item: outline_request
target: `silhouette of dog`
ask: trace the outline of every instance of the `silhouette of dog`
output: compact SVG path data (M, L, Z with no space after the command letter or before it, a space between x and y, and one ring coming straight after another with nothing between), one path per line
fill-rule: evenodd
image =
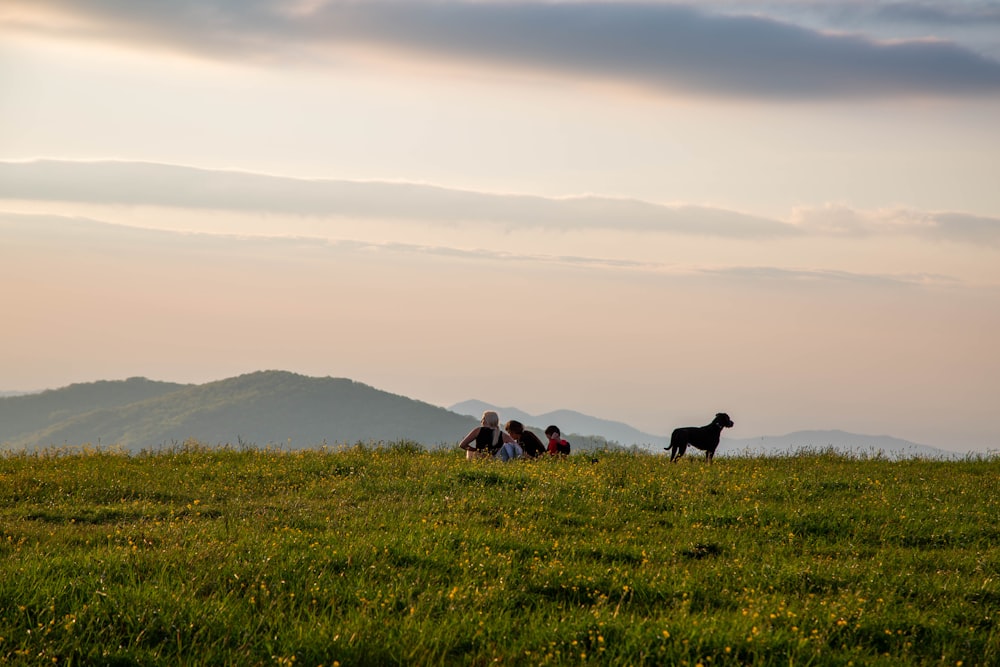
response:
M734 427L734 423L726 413L718 413L710 424L700 427L683 427L675 429L671 436L670 447L663 448L670 451L670 461L673 462L683 456L688 446L701 450L706 452L706 460L711 465L716 450L719 444L722 428Z

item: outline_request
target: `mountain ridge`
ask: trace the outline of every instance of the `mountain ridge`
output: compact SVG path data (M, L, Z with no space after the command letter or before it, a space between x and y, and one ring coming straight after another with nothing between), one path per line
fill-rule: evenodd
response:
M0 442L51 427L59 422L94 410L112 408L172 392L190 385L156 381L140 377L132 377L125 380L115 381L102 380L89 383L75 383L59 389L50 389L34 393L21 393L0 397Z
M428 447L453 446L478 423L484 409L496 410L504 420L517 419L536 432L554 423L570 438L576 452L609 446L630 447L659 454L670 438L646 433L625 424L565 409L534 415L514 407L501 408L473 399L445 408L381 390L346 378L310 377L285 371L259 371L199 385L161 382L139 377L74 384L38 393L0 397L0 450L92 445L119 446L132 452L179 444L192 439L207 445L278 446L296 449L330 444L411 441ZM785 455L801 450L831 450L851 454L949 458L961 454L888 436L868 436L837 430L805 430L774 437L724 438L718 455Z
M210 445L279 445L300 448L333 443L410 440L430 447L459 441L475 424L475 420L434 406L342 378L313 378L284 371L260 371L200 385L181 385L173 391L91 409L79 409L73 414L46 417L32 432L11 434L0 421L0 440L10 448L115 444L131 451L161 447L194 439ZM32 397L0 398L0 412L8 401ZM71 389L51 390L58 395Z
M447 408L454 412L480 418L484 410L496 410L503 420L515 419L527 425L542 429L551 424L557 425L562 433L573 433L597 436L624 446L641 445L661 446L669 443L669 438L645 433L623 422L602 419L564 408L537 415L533 415L514 407L498 407L479 400L472 399L451 405Z
M792 454L798 451L806 450L810 451L832 449L846 453L868 455L916 456L934 458L948 458L962 456L959 453L886 435L867 435L852 433L837 429L825 430L802 430L779 436L763 436L755 438L723 438L722 442L732 451L754 455Z
M961 457L960 453L884 435L866 435L831 429L827 430L801 430L778 436L762 436L747 438L722 437L717 456L738 455L773 455L792 454L804 450L810 451L830 449L847 454L882 454L892 456L916 456L934 458L946 458ZM473 399L450 405L449 410L478 417L485 410L495 410L505 419L517 419L528 425L544 428L543 421L557 424L563 432L584 432L624 446L636 445L657 452L663 447L669 447L669 437L645 433L621 422L603 419L568 410L559 410L533 415L514 407L497 407L483 401Z

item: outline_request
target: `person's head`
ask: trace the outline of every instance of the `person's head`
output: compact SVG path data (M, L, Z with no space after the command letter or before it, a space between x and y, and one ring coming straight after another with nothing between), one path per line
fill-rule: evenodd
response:
M558 427L554 425L549 425L545 430L545 434L548 438L553 439L557 439L561 437L560 431Z
M499 417L497 413L493 411L485 411L482 416L481 425L493 429L499 428Z
M517 439L523 434L524 430L523 424L516 420L511 420L506 423L505 428L508 434Z

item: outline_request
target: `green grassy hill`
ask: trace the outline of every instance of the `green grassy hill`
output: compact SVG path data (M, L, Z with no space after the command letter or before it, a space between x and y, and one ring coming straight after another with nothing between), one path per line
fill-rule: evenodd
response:
M31 438L32 433L55 427L61 423L91 412L113 409L132 403L158 397L183 389L188 385L153 381L143 378L132 378L122 381L105 381L75 384L59 389L32 394L0 397L0 443L12 442Z
M136 380L123 383L96 383L92 388L117 387L116 401L91 401L92 409L84 410L80 401L75 411L49 412L36 408L31 399L41 402L47 394L0 399L0 409L17 400L17 406L36 416L34 423L25 417L11 431L0 421L0 441L11 447L118 445L133 451L182 443L189 439L219 445L276 445L294 448L311 447L333 442L348 443L409 439L428 446L459 441L478 421L449 412L442 408L389 393L347 379L313 378L281 371L263 371L203 385L173 385L171 390L146 393L135 390ZM60 397L67 389L50 393ZM26 423L34 426L26 433Z
M304 451L208 450L192 446L140 457L97 452L64 456L19 455L0 458L0 661L14 664L189 665L801 665L986 665L1000 662L1000 458L955 461L852 459L825 454L668 463L664 457L619 452L522 462L466 461L458 450L431 452L400 443L390 448Z

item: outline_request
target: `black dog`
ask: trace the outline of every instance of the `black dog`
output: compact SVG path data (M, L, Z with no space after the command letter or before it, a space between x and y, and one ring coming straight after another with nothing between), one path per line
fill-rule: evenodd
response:
M676 429L672 432L670 446L663 449L670 451L670 461L672 462L682 457L689 445L695 448L706 452L706 461L711 464L716 450L719 444L722 428L734 427L734 423L726 413L718 413L711 424L701 427L682 427Z

